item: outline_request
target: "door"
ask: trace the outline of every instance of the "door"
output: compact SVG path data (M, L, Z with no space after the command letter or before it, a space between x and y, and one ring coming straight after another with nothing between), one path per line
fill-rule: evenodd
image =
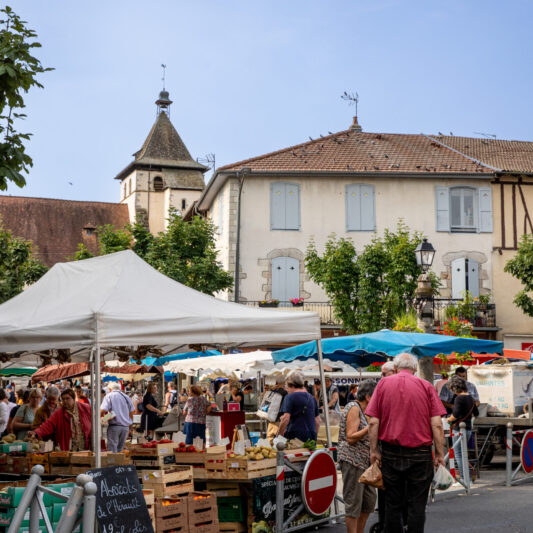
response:
M279 257L272 259L272 299L276 299L282 302L288 302L292 298L299 298L300 276L300 264L299 260L288 257Z
M472 259L459 258L451 262L452 278L452 299L464 299L464 291L468 290L472 297L479 297L479 266L478 262Z

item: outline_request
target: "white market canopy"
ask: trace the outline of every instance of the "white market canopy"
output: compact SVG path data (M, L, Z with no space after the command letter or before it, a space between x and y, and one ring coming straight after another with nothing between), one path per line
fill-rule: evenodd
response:
M271 377L279 375L285 375L294 370L313 372L317 369L315 361L307 364L298 361L290 363L274 363L270 351L257 351L251 352L178 360L167 362L163 370L193 376L199 375L200 379L214 379L220 377L238 380L256 378L259 372L264 377ZM340 368L342 372L356 373L352 366L334 362L324 359L324 366L334 368Z
M23 292L0 306L0 352L24 352L33 359L39 350L71 348L71 361L87 361L93 346L108 348L122 346L156 346L171 354L190 344L233 346L298 342L320 338L320 323L317 313L259 309L220 300L187 287L165 276L153 268L131 251L127 250L81 261L56 264L38 281Z

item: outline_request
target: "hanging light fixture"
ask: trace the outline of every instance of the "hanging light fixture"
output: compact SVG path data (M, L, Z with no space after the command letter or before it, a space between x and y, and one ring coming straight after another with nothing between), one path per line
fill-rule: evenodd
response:
M421 269L423 273L427 273L430 268L431 268L436 250L433 247L428 241L425 237L414 251L418 265Z

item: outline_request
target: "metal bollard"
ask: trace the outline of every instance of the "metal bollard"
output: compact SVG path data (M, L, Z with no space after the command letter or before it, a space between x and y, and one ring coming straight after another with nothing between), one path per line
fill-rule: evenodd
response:
M463 474L463 482L467 493L470 489L470 474L468 460L468 442L465 422L461 422L459 425L460 429L461 439L460 447L461 445L461 454Z
M82 530L90 533L91 531L95 530L96 516L96 498L97 486L93 481L88 481L84 487L83 513L82 526Z
M91 477L85 474L79 474L76 479L76 486L73 488L69 498L64 508L59 521L56 527L55 533L71 533L74 528L83 501L84 493L84 486L88 481L92 481Z
M30 477L28 483L8 529L8 533L18 533L26 511L31 505L34 497L36 499L37 488L41 482L41 476L44 472L44 467L41 465L37 465L32 468ZM37 505L35 508L37 516L39 516L39 509ZM38 525L38 517L37 519L37 527ZM38 531L38 528L33 531Z
M283 529L284 507L284 479L285 457L284 452L285 444L279 441L276 445L277 450L276 477L276 515L275 513L276 521L276 533L281 533Z
M508 424L507 422L506 443L506 486L510 487L512 483L512 459L513 437L513 425L510 421Z

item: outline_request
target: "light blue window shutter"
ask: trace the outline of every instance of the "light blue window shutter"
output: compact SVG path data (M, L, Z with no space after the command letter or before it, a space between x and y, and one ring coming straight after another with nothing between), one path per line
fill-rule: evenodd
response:
M361 185L361 231L375 231L375 214L374 191L374 186L370 185Z
M287 257L286 260L286 292L285 296L284 301L288 301L292 298L300 298L300 264L299 260L293 258Z
M470 259L467 262L468 267L467 269L468 289L473 297L479 297L479 265L477 261Z
M357 231L361 230L361 185L357 184L351 184L345 186L346 204L346 231Z
M285 230L300 230L300 191L299 185L288 183L285 186Z
M275 230L278 229L285 229L285 189L286 191L285 183L280 183L276 182L271 184L271 229Z
M454 259L451 263L452 279L452 299L462 299L464 295L464 291L466 290L466 285L465 258Z
M450 232L449 197L449 189L446 187L436 186L436 210L437 218L436 231Z
M489 233L493 231L492 211L492 202L491 187L479 187L479 231L482 232L489 232Z
M217 231L219 235L223 233L223 194L222 190L219 194L218 201L218 227Z

